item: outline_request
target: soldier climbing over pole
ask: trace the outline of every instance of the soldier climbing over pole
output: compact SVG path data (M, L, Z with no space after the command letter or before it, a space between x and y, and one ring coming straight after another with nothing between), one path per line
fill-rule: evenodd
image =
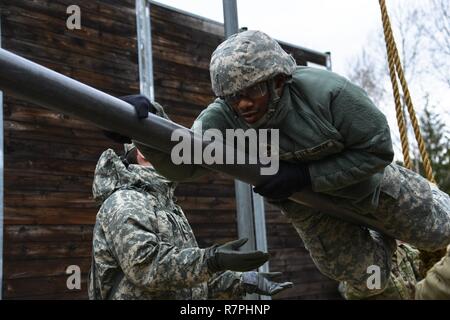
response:
M385 117L361 88L333 72L296 65L294 59L283 50L274 39L259 31L246 31L234 35L219 45L212 55L210 66L212 88L217 98L196 119L192 129L218 129L223 132L227 129L271 128L279 130L280 139L279 156L281 161L279 171L264 184L256 186L254 190L276 204L291 222L304 242L319 270L333 279L345 282L356 296L367 297L381 294L394 284L398 284L392 263L397 247L396 238L418 248L431 251L444 248L450 243L450 197L418 174L392 163L393 151L389 128ZM337 206L350 207L360 215L369 216L382 224L390 236L327 215L289 200L290 196L306 187L325 196ZM207 172L203 167L189 165L174 165L168 156L139 143L139 148L161 174L174 181L188 180ZM367 287L368 270L372 266L380 267L380 287L372 288ZM145 103L143 98L131 102L136 108Z

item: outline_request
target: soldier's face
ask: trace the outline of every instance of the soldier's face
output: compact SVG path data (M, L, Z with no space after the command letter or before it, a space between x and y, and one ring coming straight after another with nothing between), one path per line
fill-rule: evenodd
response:
M231 105L233 108L247 123L251 124L256 122L263 117L266 112L267 113L269 96L266 82L255 84L255 85L251 87L241 91L234 95L226 97L225 99L229 105Z
M225 97L225 101L248 123L251 124L255 123L263 117L268 110L270 95L267 82L261 82L238 93L231 96ZM285 76L281 75L276 77L275 78L275 89L280 96L281 94L285 80Z
M252 124L256 122L262 118L268 110L269 95L267 92L266 94L256 98L252 98L244 97L237 102L239 103L232 105L235 110L247 123Z

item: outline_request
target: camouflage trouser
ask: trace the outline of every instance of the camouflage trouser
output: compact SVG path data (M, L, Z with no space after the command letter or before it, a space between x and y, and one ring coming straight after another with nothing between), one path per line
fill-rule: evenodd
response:
M371 274L368 268L372 266L378 266L380 271L381 292L389 282L391 271L392 256L396 249L396 241L392 238L353 224L342 221L288 200L278 205L290 220L302 239L318 269L324 274L338 281L345 281L356 290L362 293L366 291L369 295L378 294L377 289L368 289L367 284L368 278ZM450 200L449 196L430 184L423 178L413 172L395 165L391 165L387 169L382 184L382 191L380 195L378 208L371 216L381 222L388 231L398 239L410 244L420 249L433 250L444 248L450 241Z
M415 299L416 285L420 278L420 271L421 265L420 256L420 252L414 248L404 243L400 243L392 257L392 264L390 277L388 282L384 291L378 294L374 294L370 291L360 292L345 282L341 282L338 289L344 298L353 300L355 299L384 300L411 300Z

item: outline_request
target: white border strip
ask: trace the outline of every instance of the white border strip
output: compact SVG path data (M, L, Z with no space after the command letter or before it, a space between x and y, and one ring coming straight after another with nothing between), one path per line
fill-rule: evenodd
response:
M4 144L3 140L4 134L3 129L4 131L3 124L3 94L0 90L0 300L4 299L2 298L3 287L3 236L4 214L3 215L4 208L3 204L4 200L4 157ZM1 47L1 14L0 16L0 49Z

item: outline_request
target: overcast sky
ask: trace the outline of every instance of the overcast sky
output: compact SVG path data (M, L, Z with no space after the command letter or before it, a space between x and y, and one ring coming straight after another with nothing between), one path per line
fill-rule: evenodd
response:
M360 51L361 47L365 45L368 35L381 25L378 1L374 0L281 0L274 1L261 0L237 0L239 26L261 30L280 40L311 49L323 52L330 51L332 55L333 70L339 73L345 73L350 59ZM223 23L223 9L222 0L159 0L158 2L218 21Z

